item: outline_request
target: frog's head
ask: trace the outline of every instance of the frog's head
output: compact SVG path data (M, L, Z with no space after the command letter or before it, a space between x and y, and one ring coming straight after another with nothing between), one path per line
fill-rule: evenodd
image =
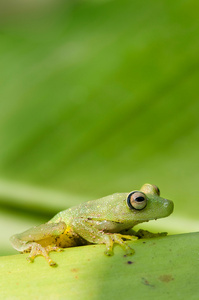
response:
M134 220L136 220L139 222L166 217L172 213L173 209L174 206L172 201L160 197L160 191L157 186L149 184L144 184L140 190L141 191L134 191L130 192L127 196L126 202L129 209L134 212Z

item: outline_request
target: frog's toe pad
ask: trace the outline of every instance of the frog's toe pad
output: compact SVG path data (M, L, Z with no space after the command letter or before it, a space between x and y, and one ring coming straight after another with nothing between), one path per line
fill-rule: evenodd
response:
M108 249L104 251L104 254L107 256L113 256L114 255L113 250L109 249Z
M54 262L51 258L48 262L50 266L55 267L58 265L56 264L58 263Z
M34 261L34 257L30 257L30 256L26 258L29 263L33 263Z
M125 253L127 256L132 255L135 253L135 250L130 247L126 248L125 249Z

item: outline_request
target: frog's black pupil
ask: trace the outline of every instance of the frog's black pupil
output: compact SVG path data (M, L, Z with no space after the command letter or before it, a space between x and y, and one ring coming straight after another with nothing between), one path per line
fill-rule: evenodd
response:
M136 197L135 201L138 202L142 202L146 199L142 196L137 196L139 197Z

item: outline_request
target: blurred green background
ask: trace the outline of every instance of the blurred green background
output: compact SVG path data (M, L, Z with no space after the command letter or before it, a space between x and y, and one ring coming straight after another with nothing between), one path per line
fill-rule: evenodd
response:
M82 202L117 192L129 191L140 188L146 182L155 184L161 189L161 195L174 201L176 207L170 219L160 220L154 225L155 231L162 230L174 233L197 231L199 226L198 216L199 210L198 192L199 176L199 32L198 14L199 3L195 1L145 1L117 0L109 1L85 0L29 2L21 0L13 1L1 1L0 8L0 196L1 256L17 252L11 248L8 240L11 235L27 229L31 226L46 222L57 212Z

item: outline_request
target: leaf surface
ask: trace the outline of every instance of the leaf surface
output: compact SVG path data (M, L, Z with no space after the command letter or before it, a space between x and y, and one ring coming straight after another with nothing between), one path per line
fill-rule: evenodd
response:
M186 299L197 300L199 293L198 277L199 261L199 254L198 250L199 242L199 233L191 233L165 237L139 240L133 243L129 243L135 250L134 256L125 256L123 251L119 246L115 246L114 251L115 253L113 257L106 257L103 253L104 249L104 245L94 245L64 249L66 251L59 253L51 253L51 256L58 264L57 268L49 267L43 257L37 257L34 263L28 263L25 258L28 254L8 256L0 258L0 294L2 299L74 299L130 299L165 299L176 300Z

